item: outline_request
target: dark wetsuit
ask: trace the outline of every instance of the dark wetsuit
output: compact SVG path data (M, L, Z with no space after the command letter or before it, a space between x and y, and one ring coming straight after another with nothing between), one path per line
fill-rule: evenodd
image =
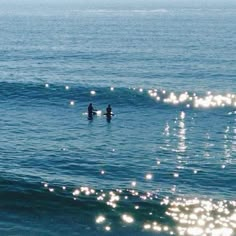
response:
M110 105L108 105L108 107L106 109L106 115L110 117L112 114L112 109Z
M90 103L88 107L88 117L91 118L93 117L93 113L94 109L91 103Z

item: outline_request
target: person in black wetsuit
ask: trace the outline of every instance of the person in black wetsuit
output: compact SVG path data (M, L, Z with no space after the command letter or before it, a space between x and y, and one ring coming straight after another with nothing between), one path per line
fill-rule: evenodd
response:
M107 116L111 116L112 114L112 109L110 103L106 109L106 114Z
M110 103L106 109L106 116L108 121L110 121L112 116L112 109Z
M88 107L88 118L91 119L93 118L94 110L92 103L90 103Z

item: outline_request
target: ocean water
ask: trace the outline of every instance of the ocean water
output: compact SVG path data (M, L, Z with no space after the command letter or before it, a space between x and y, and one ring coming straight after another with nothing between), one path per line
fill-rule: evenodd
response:
M236 27L236 9L156 9L122 10L112 9L48 8L44 5L40 8L0 9L0 119L1 123L0 146L0 235L139 235L236 236L236 94ZM89 102L104 113L107 104L111 104L114 114L110 122L101 114L88 121L86 113Z

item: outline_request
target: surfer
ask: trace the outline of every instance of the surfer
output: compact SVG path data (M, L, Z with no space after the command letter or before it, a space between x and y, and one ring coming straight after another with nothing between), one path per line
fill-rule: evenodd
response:
M111 116L112 114L112 109L110 103L106 109L106 114L107 116Z
M107 118L107 121L110 121L112 116L112 109L110 104L109 104L106 109L106 113L105 114Z
M93 118L93 116L95 109L94 110L93 106L91 102L88 107L88 118L91 119Z

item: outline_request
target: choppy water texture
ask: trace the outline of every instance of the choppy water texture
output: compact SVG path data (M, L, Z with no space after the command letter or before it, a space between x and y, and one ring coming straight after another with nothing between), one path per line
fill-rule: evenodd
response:
M236 144L236 108L235 57L236 51L235 10L183 10L179 9L133 10L88 10L74 9L54 10L45 8L44 11L29 10L13 11L0 11L0 111L1 117L0 154L0 214L1 218L0 229L1 235L163 235L235 236L236 232L235 178L236 174L235 156ZM102 114L89 121L85 113L90 102L104 113L107 104L111 104L115 115L109 123Z

